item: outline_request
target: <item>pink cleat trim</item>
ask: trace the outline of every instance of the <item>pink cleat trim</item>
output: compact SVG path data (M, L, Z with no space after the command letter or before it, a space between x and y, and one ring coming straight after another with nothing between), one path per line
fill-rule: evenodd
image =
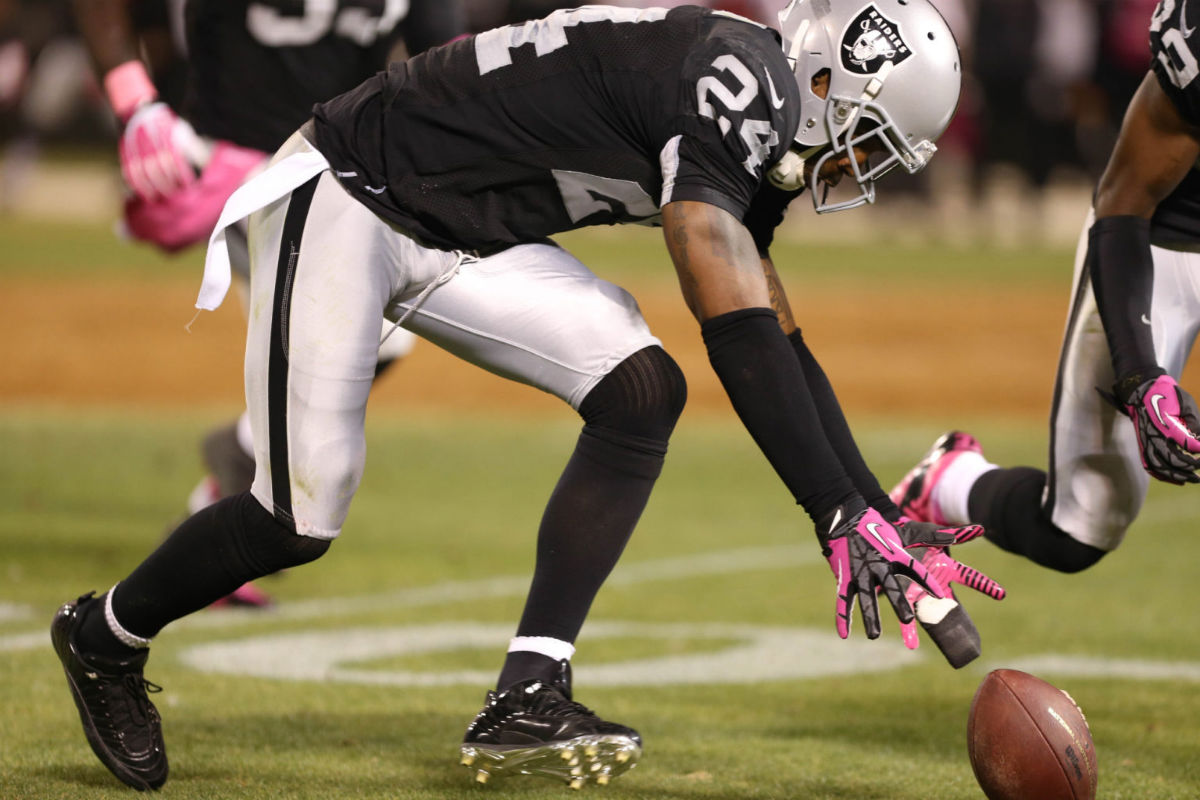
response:
M950 431L938 438L924 456L889 493L890 498L899 508L902 514L916 521L945 525L949 524L933 499L933 490L948 466L964 452L982 453L982 446L972 435L959 431Z

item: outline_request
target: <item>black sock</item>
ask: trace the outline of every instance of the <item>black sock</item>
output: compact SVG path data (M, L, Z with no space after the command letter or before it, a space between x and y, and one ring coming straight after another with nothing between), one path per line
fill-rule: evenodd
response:
M503 691L517 682L533 678L537 678L548 683L553 682L560 673L561 669L560 661L540 653L529 651L515 651L507 653L497 684L497 689Z
M969 498L969 516L971 520L984 526L987 538L1006 551L1026 557L1038 564L1066 573L1080 572L1095 563L1108 552L1077 541L1052 523L1040 505L1046 477L1043 471L1027 467L990 470L982 474L972 487Z
M80 612L79 626L76 632L76 644L82 653L90 657L99 656L101 660L124 661L137 654L139 649L127 645L116 637L107 624L104 609L108 593L97 598L97 602L87 604Z

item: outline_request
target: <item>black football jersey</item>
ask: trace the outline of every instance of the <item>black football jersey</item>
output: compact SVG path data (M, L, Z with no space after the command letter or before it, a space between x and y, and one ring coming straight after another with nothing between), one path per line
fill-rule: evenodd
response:
M303 0L186 0L182 15L190 69L182 112L199 133L269 152L276 150L312 113L313 105L351 89L386 66L389 49L402 37L411 53L448 41L464 31L460 4L455 0L329 0L320 3Z
M1151 21L1150 40L1152 68L1159 83L1183 119L1194 125L1200 125L1200 35L1195 35L1200 13L1190 8L1188 0L1160 0ZM1200 241L1200 173L1194 167L1181 183L1158 207L1152 219L1152 239L1156 244L1189 243ZM1192 0L1191 6L1200 6L1200 0Z
M769 168L788 150L799 122L799 92L775 31L739 17L685 5L669 10L594 6L555 12L543 20L491 30L395 65L352 91L316 107L315 142L347 189L374 211L436 247L488 250L587 225L658 222L661 206L673 200L699 200L719 206L743 220L771 218L771 214L747 214Z

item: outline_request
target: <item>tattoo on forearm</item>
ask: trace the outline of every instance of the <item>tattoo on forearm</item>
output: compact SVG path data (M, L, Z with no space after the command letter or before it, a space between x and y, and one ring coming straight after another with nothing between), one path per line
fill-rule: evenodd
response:
M762 267L766 280L771 307L776 311L781 327L788 333L796 327L789 303L787 300L778 274L769 260L763 258Z

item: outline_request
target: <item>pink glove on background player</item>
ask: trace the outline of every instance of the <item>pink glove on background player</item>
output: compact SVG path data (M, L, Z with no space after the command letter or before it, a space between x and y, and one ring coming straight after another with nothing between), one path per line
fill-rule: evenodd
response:
M1142 382L1124 400L1124 409L1134 423L1143 466L1154 478L1176 484L1200 482L1196 472L1200 465L1200 440L1196 437L1200 429L1200 413L1193 398L1169 375L1163 374Z
M188 149L198 138L187 123L179 119L169 106L157 100L157 93L141 61L133 60L120 65L109 71L104 79L104 87L111 106L124 127L118 145L122 173L129 188L139 197L149 200L164 197L195 182L195 170L186 155Z
M174 252L196 243L206 242L212 232L227 199L249 174L267 160L269 154L218 140L212 150L212 154L198 179L164 197L149 200L133 194L126 199L124 212L127 230L133 238L154 244L169 252Z

